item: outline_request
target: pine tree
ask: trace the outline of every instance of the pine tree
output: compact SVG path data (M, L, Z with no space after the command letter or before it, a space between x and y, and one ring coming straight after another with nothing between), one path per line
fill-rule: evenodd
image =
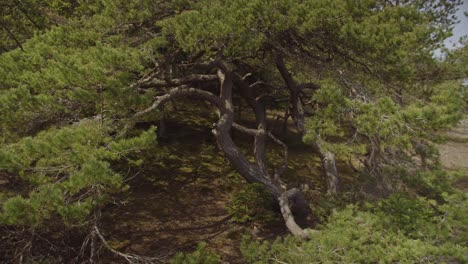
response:
M341 187L335 160L359 159L364 169L371 177L383 171L386 166L413 164L412 154L416 153L424 158L427 143L437 131L454 125L460 120L465 103L460 79L466 78L466 45L442 61L433 58L433 53L451 33L451 28L456 21L454 15L461 1L405 0L328 1L322 0L241 0L162 1L138 0L20 1L10 0L0 4L1 47L0 60L0 170L21 185L21 192L2 195L0 219L1 224L35 230L59 223L64 226L91 225L87 221L113 194L126 190L121 169L141 165L144 150L153 150L156 141L154 128L142 132L135 124L141 122L156 123L161 120L161 110L171 101L183 99L208 101L220 116L213 128L214 137L227 160L245 180L265 187L278 202L287 227L296 237L307 238L316 232L299 225L311 211L302 190L289 187L280 177L287 168L287 144L282 141L281 128L268 126L268 110L284 111L281 121L285 124L291 119L305 144L312 145L321 161L329 193L337 193ZM254 137L253 158L248 157L230 136L233 129ZM269 165L266 160L267 140L284 148L284 159ZM255 128L247 127L238 122L234 114L239 109L241 101L255 117Z

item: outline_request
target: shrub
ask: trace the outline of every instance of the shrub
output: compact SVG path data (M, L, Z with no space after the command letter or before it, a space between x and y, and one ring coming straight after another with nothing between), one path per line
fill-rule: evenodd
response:
M27 137L16 143L8 145L0 151L0 170L6 170L15 177L12 180L23 185L24 192L8 198L1 202L0 224L38 228L58 223L64 224L69 226L83 223L91 213L93 209L104 204L108 197L115 193L123 191L129 187L124 184L122 175L118 173L113 164L127 161L129 166L137 166L142 163L140 159L132 159L134 154L154 144L156 138L154 128L142 133L138 136L126 139L116 139L109 136L112 132L110 128L106 129L102 128L98 122L90 121L77 125L58 129L54 128L40 133L34 137Z
M335 212L335 211L344 209L347 205L352 204L358 201L363 199L359 193L355 192L342 192L344 193L330 194L325 194L320 196L316 205L314 205L313 210L314 214L321 223L326 222L327 218Z
M170 263L173 264L216 264L221 263L220 257L217 254L213 253L206 249L206 243L202 243L204 242L198 244L196 250L190 253L179 253L172 259Z
M436 213L432 207L435 205L435 201L427 200L423 198L412 198L408 193L395 193L389 197L378 202L376 214L381 215L385 221L389 221L388 226L390 227L394 227L412 236L419 236L424 235L419 232L424 232L431 226L431 222Z
M450 172L440 169L433 169L435 170L420 171L413 174L406 173L402 174L402 178L408 186L415 190L420 195L441 201L443 200L443 196L454 193L454 190L451 184L451 179L458 173L454 172Z
M447 214L442 222L439 215L432 215L428 201L415 199L403 195L397 194L382 202L372 210L363 210L354 205L349 206L332 214L325 225L307 241L303 241L291 236L271 242L263 242L255 241L247 237L242 241L241 252L249 263L348 263L439 263L443 262L458 263L463 263L467 261L466 253L468 249L462 240L453 240L452 237L461 238L464 230L463 218L467 213L460 213L462 205L461 201L466 201L466 197L453 198L454 204L450 203L443 205L443 209ZM427 236L422 236L418 239L409 236L427 230L439 234L441 227L447 235ZM410 227L408 231L410 235L399 229L406 225ZM448 230L445 225L453 228ZM421 224L426 220L428 224Z
M270 192L261 185L256 183L246 185L240 192L233 197L227 208L228 212L233 215L233 220L242 223L252 221L269 222L273 221L277 218L274 212L274 199Z

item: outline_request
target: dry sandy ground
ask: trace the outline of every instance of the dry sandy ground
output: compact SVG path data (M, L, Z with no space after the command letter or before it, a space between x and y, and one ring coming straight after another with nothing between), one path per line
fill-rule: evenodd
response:
M439 147L441 162L444 167L451 169L468 169L468 117L460 122L459 126L446 133L447 140L444 144L440 144Z

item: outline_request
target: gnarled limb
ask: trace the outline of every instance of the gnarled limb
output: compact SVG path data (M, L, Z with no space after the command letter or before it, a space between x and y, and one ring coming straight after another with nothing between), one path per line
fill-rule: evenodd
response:
M275 173L275 179L279 178L282 174L287 169L288 161L288 149L285 143L284 143L273 135L271 132L268 132L268 136L276 143L282 146L283 148L283 164L279 167L281 168L276 169L274 175Z
M309 232L304 230L296 221L295 216L299 216L300 220L304 223L310 210L304 195L298 189L294 189L284 192L282 186L274 181L261 166L260 168L257 160L257 168L259 167L258 171L263 174L261 178L267 180L267 184L264 184L267 188L271 190L274 196L277 198L280 205L281 211L287 227L293 235L300 237L304 239L309 237ZM254 134L256 138L256 146L264 147L264 139L260 143L257 140L258 135L265 135L263 123L264 119L264 112L260 111L256 113L258 128ZM223 94L223 89L232 89L232 80L229 78L224 77L225 78L220 78L222 91L221 94L229 95L230 93L226 91ZM261 108L260 103L252 100L251 89L246 96L247 100L255 111ZM228 121L232 123L232 113L226 110L225 114ZM226 105L229 105L230 101L227 97L224 97ZM292 211L291 209L291 200L294 206ZM235 125L236 128L243 128L239 125ZM223 77L223 72L217 72ZM226 109L234 109L232 107L226 107ZM252 130L243 130L246 131L255 132ZM219 144L220 148L224 147ZM217 136L221 135L219 132Z
M293 235L297 235L302 238L306 238L308 233L301 228L294 218L296 214L301 222L305 222L305 220L310 211L305 198L303 194L297 189L285 192L285 187L279 179L279 174L275 174L275 177L271 177L268 173L264 159L265 155L264 151L266 138L268 134L266 131L266 114L263 105L258 101L253 98L252 92L246 96L249 103L255 111L257 120L257 129L249 129L233 122L234 116L234 108L232 103L233 73L229 70L228 66L219 62L217 74L221 85L219 97L209 92L203 90L182 86L171 89L167 94L157 97L157 99L150 107L135 114L134 117L139 117L154 110L162 108L166 103L177 98L184 97L209 101L219 110L219 120L214 126L213 133L216 138L217 144L231 164L243 178L252 183L259 183L266 187L280 203L281 211L288 227ZM250 162L244 154L236 145L233 141L230 132L232 127L255 137L255 163ZM270 136L276 141L283 143L271 135ZM244 87L249 89L252 87Z
M304 134L305 130L305 125L304 112L299 98L300 96L300 90L289 71L288 71L284 62L283 56L281 54L277 54L276 59L276 66L287 86L289 90L290 94L290 114L294 121L299 133Z
M211 93L200 89L192 88L185 86L181 86L172 89L164 95L157 97L157 99L150 107L136 113L133 117L137 118L164 106L164 105L170 101L180 97L189 97L193 99L199 99L208 101L213 104L217 107L221 107L222 101L218 97Z

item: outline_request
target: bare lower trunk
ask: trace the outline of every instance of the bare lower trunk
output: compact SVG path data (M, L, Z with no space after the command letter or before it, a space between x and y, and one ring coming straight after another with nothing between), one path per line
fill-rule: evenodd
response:
M332 194L336 194L338 190L339 181L337 168L336 167L336 161L335 156L332 152L326 151L324 151L321 147L320 143L320 139L318 139L313 145L320 157L323 171L324 175L325 173L325 178L327 182L327 193Z
M337 193L338 189L338 173L336 167L335 156L333 153L329 152L325 152L323 157L322 160L322 166L324 167L324 171L326 175L327 183L327 193L331 193L333 194Z

